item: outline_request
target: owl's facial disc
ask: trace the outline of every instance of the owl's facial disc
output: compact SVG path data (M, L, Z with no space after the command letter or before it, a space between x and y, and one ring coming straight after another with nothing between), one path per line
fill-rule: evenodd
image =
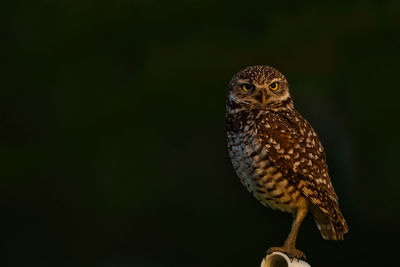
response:
M268 66L253 66L246 68L235 75L232 79L229 85L228 100L233 103L246 105L249 108L262 108L277 107L285 105L292 106L292 103L289 92L289 86L285 77L279 72L273 68Z
M230 99L238 103L249 104L256 107L260 108L268 106L284 100L289 97L288 89L284 87L287 85L282 80L278 79L274 79L265 83L260 84L247 80L243 79L239 79L233 87L230 95Z

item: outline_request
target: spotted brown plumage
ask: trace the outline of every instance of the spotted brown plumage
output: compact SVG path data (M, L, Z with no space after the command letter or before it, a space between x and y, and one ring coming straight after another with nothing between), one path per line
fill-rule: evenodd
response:
M311 212L324 239L337 240L343 239L343 235L349 230L338 204L338 199L333 187L329 176L325 153L320 141L310 124L295 110L289 92L289 86L285 77L275 69L267 66L253 66L245 69L234 76L228 87L226 122L229 152L233 166L241 181L247 188L263 205L286 212L293 213L294 219L292 229L283 247L270 248L269 252L278 251L284 252L291 257L304 257L303 253L295 248L295 243L298 229L307 212Z

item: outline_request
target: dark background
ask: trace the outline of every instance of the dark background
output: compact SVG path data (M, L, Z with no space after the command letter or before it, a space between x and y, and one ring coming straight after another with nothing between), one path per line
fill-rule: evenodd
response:
M343 242L330 242L322 239L311 217L307 218L300 230L298 247L304 251L313 266L395 266L399 247L399 119L400 1L316 1L287 3L283 1L107 1L27 1L5 1L0 4L0 48L1 54L0 87L0 178L0 266L126 266L154 267L167 266L258 266L267 248L282 244L290 229L291 215L264 208L248 193L234 173L227 154L224 124L226 87L233 74L248 65L263 64L274 66L288 77L296 108L312 123L326 148L331 176L351 231Z

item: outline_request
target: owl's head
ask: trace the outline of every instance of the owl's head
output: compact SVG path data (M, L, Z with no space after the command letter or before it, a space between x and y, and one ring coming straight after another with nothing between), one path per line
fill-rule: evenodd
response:
M289 85L285 76L275 69L271 67L262 65L255 66L250 66L235 74L228 86L228 93L227 97L228 105L243 105L247 108L268 108L289 107L293 106L289 91Z

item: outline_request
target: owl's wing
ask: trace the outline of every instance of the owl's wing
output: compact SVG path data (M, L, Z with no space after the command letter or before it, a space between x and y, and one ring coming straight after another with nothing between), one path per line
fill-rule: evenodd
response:
M346 228L345 221L339 209L337 196L334 190L329 177L325 154L320 141L312 127L300 114L286 112L283 114L276 113L271 115L268 121L263 123L259 123L258 134L260 134L262 142L262 148L266 150L267 154L272 162L286 176L290 183L295 186L317 207L334 223L340 223ZM340 232L345 232L348 230L344 229Z

